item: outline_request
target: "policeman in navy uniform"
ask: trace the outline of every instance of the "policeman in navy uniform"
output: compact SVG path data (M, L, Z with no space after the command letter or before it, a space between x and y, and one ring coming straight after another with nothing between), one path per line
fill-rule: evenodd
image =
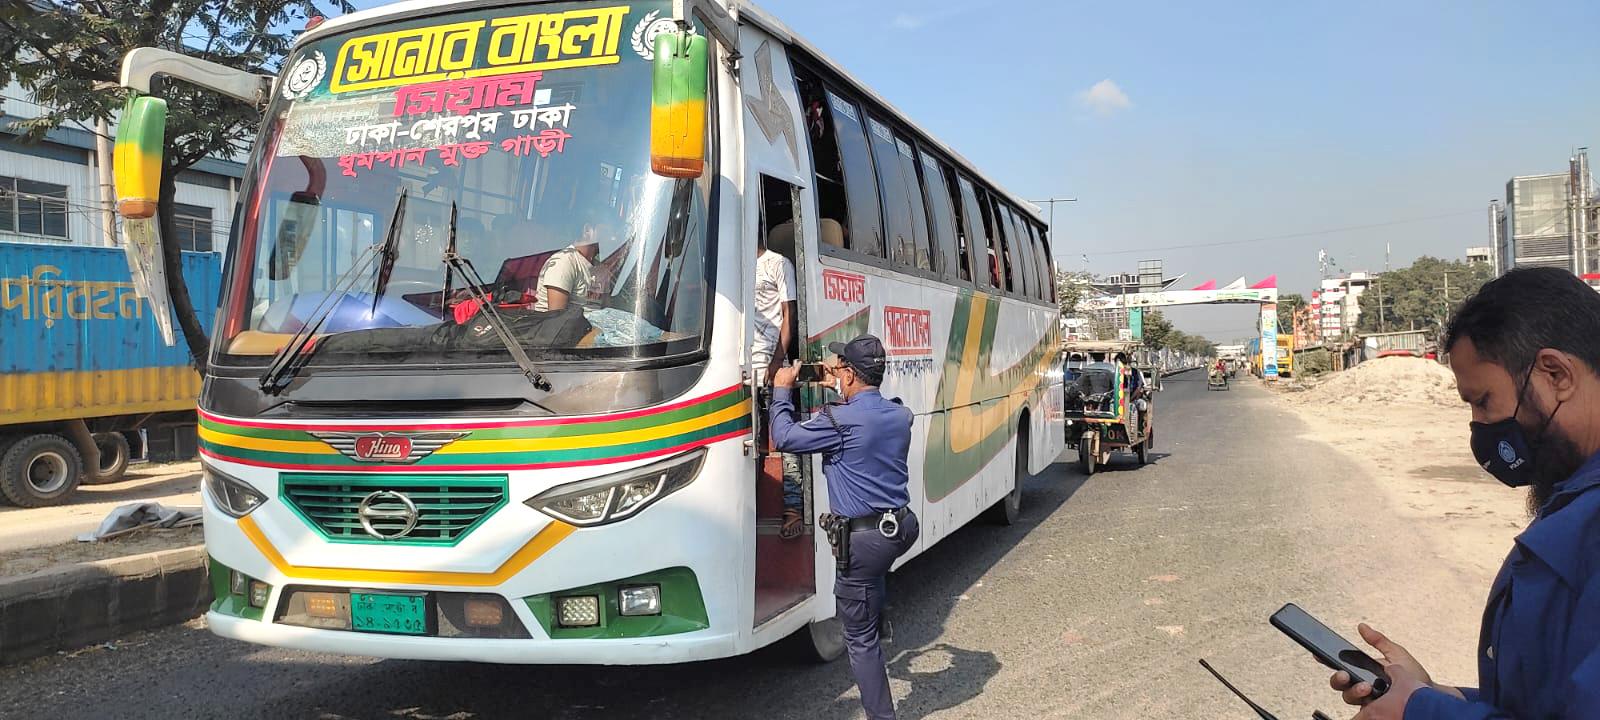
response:
M828 404L813 419L798 423L793 393L799 366L780 368L773 380L774 391L770 406L770 435L777 450L799 454L821 453L832 513L849 518L848 568L837 575L834 590L853 675L859 687L862 703L870 719L894 718L894 709L879 633L886 592L886 576L893 562L915 544L921 528L909 507L907 458L910 445L913 413L896 399L885 399L878 390L887 364L881 340L865 334L845 344L832 342L827 349L836 356L825 367L829 381L845 402Z

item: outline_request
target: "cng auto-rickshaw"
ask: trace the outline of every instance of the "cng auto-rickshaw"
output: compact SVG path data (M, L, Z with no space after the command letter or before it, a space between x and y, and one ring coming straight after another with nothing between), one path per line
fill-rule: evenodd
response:
M1110 462L1113 451L1133 452L1141 465L1147 463L1153 443L1153 398L1158 386L1147 380L1145 372L1132 362L1132 351L1139 344L1123 342L1107 343L1070 344L1067 349L1068 356L1078 353L1088 359L1065 384L1066 441L1068 446L1077 450L1081 469L1087 475Z

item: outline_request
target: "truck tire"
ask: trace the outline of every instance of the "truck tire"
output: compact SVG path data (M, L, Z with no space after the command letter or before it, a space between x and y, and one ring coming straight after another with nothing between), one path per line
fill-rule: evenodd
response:
M128 467L131 457L131 447L125 436L119 432L96 433L93 438L100 452L100 467L96 469L85 468L83 484L94 485L112 483L122 479Z
M81 456L72 443L65 438L54 434L37 434L24 437L13 444L0 458L0 495L12 504L28 508L44 507L61 503L71 495L82 480L83 470Z

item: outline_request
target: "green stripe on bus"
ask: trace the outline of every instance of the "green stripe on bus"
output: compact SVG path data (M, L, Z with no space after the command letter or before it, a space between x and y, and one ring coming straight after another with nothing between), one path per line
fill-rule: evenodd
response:
M598 460L614 457L624 457L667 449L749 428L749 417L741 416L716 425L655 440L575 449L485 453L433 454L407 467L428 468L475 465L515 465L558 464ZM202 447L215 454L268 464L287 465L308 465L320 467L353 467L372 466L372 463L361 463L342 455L293 453L239 448L203 440Z
M514 427L475 429L462 441L505 439L534 439L596 435L638 430L692 419L720 411L748 400L748 392L741 389L702 402L668 411L611 421L580 422ZM202 426L212 431L246 437L277 440L300 441L316 439L306 431L232 425L202 418ZM418 431L426 431L428 426L418 426ZM375 428L372 432L382 432Z

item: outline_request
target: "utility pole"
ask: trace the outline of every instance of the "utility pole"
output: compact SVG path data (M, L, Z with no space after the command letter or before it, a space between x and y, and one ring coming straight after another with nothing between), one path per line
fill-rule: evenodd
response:
M1052 239L1054 236L1053 214L1055 204L1065 202L1076 202L1078 198L1050 198L1050 199L1030 201L1037 205L1049 205L1049 228Z
M1381 275L1377 283L1378 287L1379 299L1380 327L1380 332L1387 332L1385 306L1385 299L1383 291L1383 284Z
M113 153L111 143L109 122L102 118L96 120L95 131L95 163L98 179L98 198L102 242L105 247L117 247L115 204L113 180ZM95 88L102 91L116 87L115 83L101 82L95 84Z

